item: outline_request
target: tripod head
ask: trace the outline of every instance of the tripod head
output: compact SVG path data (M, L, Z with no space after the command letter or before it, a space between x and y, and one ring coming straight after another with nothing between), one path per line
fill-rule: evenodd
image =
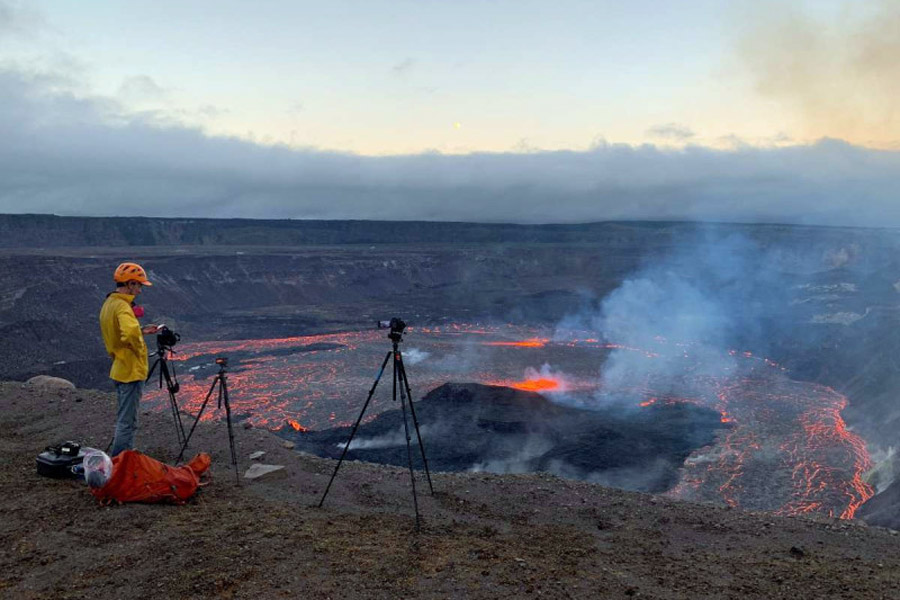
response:
M158 358L162 360L166 360L169 355L176 353L172 347L158 344L155 354Z

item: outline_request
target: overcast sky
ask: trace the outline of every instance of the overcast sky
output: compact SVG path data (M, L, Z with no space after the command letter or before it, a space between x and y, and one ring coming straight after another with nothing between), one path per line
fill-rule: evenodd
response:
M296 1L93 2L0 0L0 212L47 212L70 215L124 215L295 218L363 218L533 222L575 222L614 219L693 219L900 226L900 1L793 0L788 2L555 0L302 2Z

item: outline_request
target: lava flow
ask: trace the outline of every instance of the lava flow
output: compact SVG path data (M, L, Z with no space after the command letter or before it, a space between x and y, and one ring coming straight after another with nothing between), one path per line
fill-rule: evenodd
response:
M787 514L815 513L849 518L874 492L861 476L871 465L864 441L849 430L840 415L848 400L830 388L791 380L781 366L743 351L724 353L735 366L716 376L700 375L688 345L659 340L649 348L635 348L597 340L589 335L574 340L551 340L547 333L523 327L446 325L409 331L404 343L407 372L415 398L448 381L493 384L546 394L550 400L567 399L584 408L626 402L636 410L656 404L690 402L719 412L723 427L715 443L694 453L684 463L680 483L668 493L674 497ZM287 427L297 432L349 424L356 418L390 343L382 332L364 331L280 339L182 344L171 362L177 366L181 385L178 400L181 408L196 415L216 371L212 358L227 354L232 360L228 378L233 418L273 429ZM620 389L603 389L599 369L616 352L645 366ZM396 407L392 400L389 368L368 410L366 418ZM160 410L167 410L166 398L151 381L147 402ZM681 374L673 377L671 369L653 370L657 360L670 360L675 348ZM202 418L211 420L218 415L213 398ZM554 371L527 369L532 375L521 378L527 367L555 364Z
M851 519L858 507L874 494L872 488L862 480L862 474L872 466L863 440L848 430L840 414L848 401L831 388L793 381L775 370L761 371L757 369L750 376L732 379L707 379L704 383L709 393L700 395L709 406L719 411L730 426L715 445L697 452L685 462L681 483L668 494L678 498L699 501L720 501L730 506L760 510L771 510L779 514L793 515L811 512Z
M528 348L541 348L547 345L550 339L540 338L534 338L530 339L517 341L494 341L484 342L485 345L490 346L502 346Z

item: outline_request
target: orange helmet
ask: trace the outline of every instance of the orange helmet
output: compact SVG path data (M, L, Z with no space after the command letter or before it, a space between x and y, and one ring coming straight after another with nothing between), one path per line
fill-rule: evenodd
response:
M114 280L119 283L126 283L129 281L137 281L146 286L152 286L152 284L147 278L145 270L139 265L135 263L127 262L119 265L114 274Z

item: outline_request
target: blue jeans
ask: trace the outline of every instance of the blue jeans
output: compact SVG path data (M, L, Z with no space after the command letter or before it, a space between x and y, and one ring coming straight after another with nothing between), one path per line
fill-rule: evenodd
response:
M135 434L137 427L138 410L144 384L144 380L127 383L115 382L118 404L114 442L110 456L115 456L124 450L133 448Z

